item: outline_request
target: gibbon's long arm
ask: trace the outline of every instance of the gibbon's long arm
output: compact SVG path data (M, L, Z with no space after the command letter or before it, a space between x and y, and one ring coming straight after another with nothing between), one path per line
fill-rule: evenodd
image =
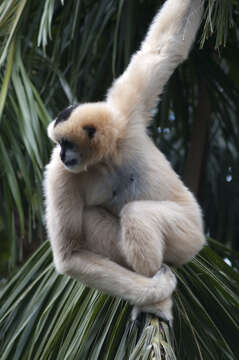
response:
M177 66L187 58L189 52L200 23L203 5L203 0L167 0L156 16L142 44L140 49L132 58L125 72L114 82L112 88L108 91L107 102L117 109L126 118L143 118L146 122L150 120L149 112L153 109L157 102L158 98L169 78Z
M176 285L176 280L175 276L171 271L169 267L165 265L156 274L153 278L148 278L129 270L102 256L87 250L82 249L78 252L76 252L56 265L58 272L61 273L66 274L84 283L88 286L102 290L113 296L119 296L132 304L136 304L139 306L156 303L164 300L170 296L175 289Z

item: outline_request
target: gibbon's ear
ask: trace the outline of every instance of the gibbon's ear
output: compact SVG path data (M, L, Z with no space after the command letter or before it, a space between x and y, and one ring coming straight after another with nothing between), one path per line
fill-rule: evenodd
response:
M86 132L88 136L88 137L90 140L93 139L96 132L96 127L92 125L93 126L84 126L83 128Z
M55 121L57 120L55 120L51 122L48 126L47 130L48 136L53 142L57 143L56 139L54 137L54 133Z

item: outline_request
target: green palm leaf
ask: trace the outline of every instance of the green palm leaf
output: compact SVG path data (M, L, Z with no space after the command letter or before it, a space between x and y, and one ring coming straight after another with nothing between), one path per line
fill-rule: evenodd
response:
M92 289L86 288L79 282L55 273L48 243L44 243L40 249L35 253L2 291L0 298L0 353L1 359L83 359L153 359L187 359L236 359L238 351L239 311L239 274L209 247L205 247L201 254L189 264L177 270L179 285L175 295L175 317L173 334L168 327L149 315L145 316L139 325L130 322L130 315L131 307L123 301L117 298L112 298ZM225 248L225 254L232 262L239 259L236 255ZM219 246L216 242L212 242L213 247ZM220 251L224 249L220 244Z

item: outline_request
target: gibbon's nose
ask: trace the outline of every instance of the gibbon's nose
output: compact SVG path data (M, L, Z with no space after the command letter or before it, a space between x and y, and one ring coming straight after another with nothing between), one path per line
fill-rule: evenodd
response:
M70 159L72 160L66 160L65 159L64 164L69 167L73 166L77 164L77 159L75 158Z

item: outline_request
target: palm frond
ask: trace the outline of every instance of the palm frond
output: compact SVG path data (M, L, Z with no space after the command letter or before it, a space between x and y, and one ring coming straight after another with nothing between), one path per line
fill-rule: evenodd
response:
M0 48L1 52L0 63L1 66L7 56L11 43L14 39L15 33L16 35L16 30L22 16L27 0L12 0L10 1L4 0L0 7L0 36L3 40Z
M233 16L233 7L238 5L238 1L231 1L217 0L219 1L212 0L208 0L205 10L204 19L205 19L203 27L203 32L201 41L202 48L205 42L212 34L216 34L215 39L215 48L219 48L221 45L225 46L227 42L230 28L233 27L235 19Z
M190 358L205 360L226 359L235 360L238 352L239 308L239 274L209 247L205 247L201 254L189 264L177 270L179 285L175 297L175 310L174 333L169 332L168 327L149 315L143 317L142 321L139 326L129 321L131 308L128 304L117 298L112 298L94 290L86 288L79 282L64 276L57 275L53 267L49 245L46 241L42 246L15 276L0 294L0 355L2 360L9 359L93 359L150 359L154 357L158 359L178 359L182 360ZM239 258L238 256L212 240L212 246L217 247L229 258Z

